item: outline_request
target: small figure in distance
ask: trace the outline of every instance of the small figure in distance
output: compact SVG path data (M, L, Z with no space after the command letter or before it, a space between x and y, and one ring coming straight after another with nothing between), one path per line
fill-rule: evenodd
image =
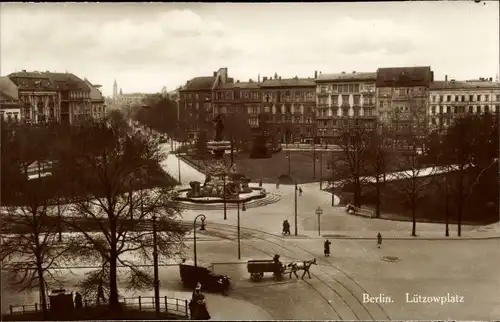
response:
M324 253L325 257L329 257L330 255L330 246L331 242L327 239L324 243Z
M382 237L380 231L377 236L377 240L378 248L381 248L382 241Z

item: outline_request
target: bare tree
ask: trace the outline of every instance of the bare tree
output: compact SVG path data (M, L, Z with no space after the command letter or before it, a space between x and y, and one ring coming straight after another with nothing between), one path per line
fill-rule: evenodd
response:
M418 206L425 196L425 192L433 182L433 176L437 170L433 166L428 174L423 172L428 170L424 168L424 164L421 157L417 151L419 145L418 140L415 136L412 141L414 142L404 154L406 156L407 160L406 164L410 166L410 170L407 170L407 166L400 166L399 171L395 173L397 185L399 190L404 195L404 203L410 208L412 215L412 236L416 236L416 215Z
M491 115L483 115L479 116L469 116L458 119L447 129L443 144L442 149L447 155L446 160L449 168L452 164L456 172L452 180L448 179L451 189L451 194L457 209L457 234L461 237L461 229L464 210L467 200L485 173L496 164L498 164L498 118Z
M363 176L363 171L365 168L365 164L368 159L368 146L369 138L372 132L373 131L365 127L360 123L358 118L354 119L354 124L350 124L345 127L339 138L338 144L341 150L348 169L348 180L352 182L354 189L354 198L353 202L356 207L360 207L361 203L362 185L364 181Z
M104 265L102 269L108 271L109 299L110 308L114 309L118 308L118 265L124 266L127 271L127 285L134 288L153 287L152 281L148 271L137 266L151 259L152 237L151 220L156 220L158 224L158 247L161 260L176 254L181 250L186 230L180 222L180 213L176 203L172 197L172 187L161 187L133 192L148 183L152 176L153 171L158 169L160 161L165 157L160 150L158 143L152 138L121 130L118 123L104 123L87 124L79 129L72 139L71 160L65 165L67 170L75 172L73 183L76 194L72 210L79 221L67 220L67 224L80 234L72 240L72 251L82 260L95 262ZM87 232L89 226L97 227L97 233L91 235ZM96 279L95 274L87 276L87 282L91 284ZM141 261L133 261L125 258L126 253Z
M385 139L381 132L373 132L370 138L367 150L367 155L369 162L366 162L367 173L375 178L374 182L370 181L368 182L376 188L376 217L380 219L382 185L385 184L385 176L388 169L388 165L390 161L392 144L389 140Z
M47 170L42 169L41 166L50 150L50 144L45 140L48 129L26 127L2 147L8 149L11 157L16 161L10 164L17 164L17 170L21 169L20 175L15 177L4 177L11 191L15 191L15 198L10 198L11 205L7 207L7 214L2 216L2 233L8 233L2 237L2 246L0 252L3 268L7 273L7 284L21 291L38 290L39 292L42 311L47 314L47 299L46 294L49 286L62 283L62 277L53 272L52 268L66 264L68 259L67 247L59 243L60 228L57 218L59 208L54 198L55 187L60 185L60 180L51 175L45 176ZM28 180L27 166L33 162L38 165L38 178ZM2 154L2 164L4 159ZM10 145L11 149L6 148Z

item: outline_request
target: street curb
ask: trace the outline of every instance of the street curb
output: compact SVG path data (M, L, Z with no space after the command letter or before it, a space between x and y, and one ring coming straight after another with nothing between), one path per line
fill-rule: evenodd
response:
M500 239L500 236L475 237L420 237L383 237L384 240L419 240L434 241L457 240L481 240ZM308 239L326 239L324 238L331 239L342 239L363 240L377 240L377 237L365 237L335 236L333 237L323 236L321 237L311 237Z

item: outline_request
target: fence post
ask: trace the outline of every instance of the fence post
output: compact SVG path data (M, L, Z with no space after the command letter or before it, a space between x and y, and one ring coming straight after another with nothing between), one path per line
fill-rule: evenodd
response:
M176 299L176 311L179 312L179 304L178 303L179 299Z
M35 305L35 312L38 312L38 306L36 302Z
M9 307L10 309L10 313L12 316L13 312L13 306L11 305Z
M25 305L22 305L22 311L24 315L25 312Z
M187 299L183 300L185 301L185 313L186 317L189 317L188 312L188 303Z
M165 308L165 312L168 312L168 305L167 296L164 296Z
M141 313L142 309L141 300L141 296L138 297L139 305L139 310Z

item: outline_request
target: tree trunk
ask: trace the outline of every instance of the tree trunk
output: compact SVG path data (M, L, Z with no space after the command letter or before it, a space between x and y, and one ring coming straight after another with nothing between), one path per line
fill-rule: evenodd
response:
M117 272L116 243L115 243L111 245L110 258L110 290L109 305L110 309L115 310L119 308L118 296L117 279Z
M39 290L42 309L42 310L44 317L46 317L48 312L47 305L45 282L43 274L43 268L42 264L40 260L37 260L37 270L39 285Z
M356 177L354 181L354 201L354 205L357 207L361 207L361 184L359 178L360 177Z
M413 200L411 205L412 215L412 236L416 236L416 205L415 200Z
M381 176L377 175L376 180L376 218L380 218L381 196L381 190L379 177Z
M461 236L461 232L462 218L464 203L464 192L463 194L464 186L464 182L463 169L460 170L459 185L458 190L457 211L457 234L460 238Z
M448 237L449 237L449 190L448 186L449 184L448 173L448 169L447 169L445 185L445 226L446 224L445 232L445 236Z

